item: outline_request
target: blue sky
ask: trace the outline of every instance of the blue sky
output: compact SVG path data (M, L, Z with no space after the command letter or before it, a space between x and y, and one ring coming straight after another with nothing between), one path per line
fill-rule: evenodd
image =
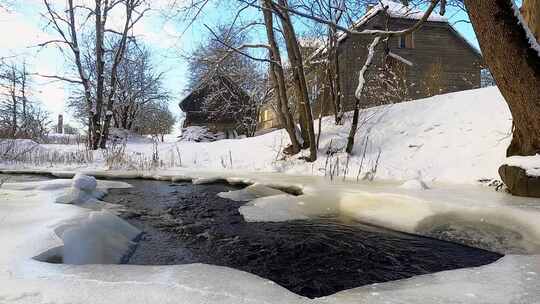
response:
M155 11L151 12L135 29L135 34L145 41L153 52L153 59L159 70L166 73L165 84L166 88L172 92L173 98L170 103L171 110L176 114L180 114L177 104L184 94L184 89L187 77L187 67L182 55L186 55L196 47L209 34L202 24L216 25L224 22L231 17L232 8L221 5L212 5L207 7L198 23L186 30L186 25L176 19L165 18L162 13ZM17 4L10 12L0 11L0 27L2 31L2 39L0 39L0 57L15 55L24 55L32 70L44 74L65 74L68 65L58 50L52 47L46 49L35 47L38 43L51 39L55 34L45 30L45 20L41 15L45 7L41 0L26 0ZM68 122L72 119L64 105L69 93L67 86L61 82L55 82L34 76L34 98L41 101L54 119L59 114L64 114ZM464 37L474 45L479 47L470 23L459 22L453 25ZM447 16L451 17L450 23L467 19L466 13L449 11ZM152 0L152 4L161 5L169 0ZM52 1L62 5L66 1L56 0ZM264 37L253 37L257 39Z

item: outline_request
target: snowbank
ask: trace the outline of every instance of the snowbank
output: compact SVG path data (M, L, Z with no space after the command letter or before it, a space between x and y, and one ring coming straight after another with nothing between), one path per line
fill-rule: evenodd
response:
M332 174L340 179L345 175L350 180L361 178L375 166L375 161L379 158L375 179L405 181L421 177L425 183L443 182L461 184L476 184L480 180L499 179L498 168L505 160L505 151L511 139L511 115L503 98L496 87L452 93L414 101L364 110L360 117L364 123L357 133L354 155L348 158L345 152L339 152L330 157L325 153L329 150L344 150L350 125L351 113L347 113L344 125L336 127L331 116L323 119L318 160L311 164L299 159L309 152L285 159L281 151L288 143L288 136L282 129L252 138L211 142L194 142L158 143L159 161L167 168L217 170L238 170L256 172L274 172L304 175L331 175L330 164L335 170ZM135 163L140 159L152 159L153 145L140 141L128 141L126 152ZM107 166L100 151L93 155L93 162L84 168L102 170ZM80 147L65 145L40 145L51 151L63 152L78 151ZM56 165L57 170L79 170L79 165Z
M540 177L540 154L533 156L515 156L507 158L504 163L511 166L515 166L524 169L529 176L535 176Z

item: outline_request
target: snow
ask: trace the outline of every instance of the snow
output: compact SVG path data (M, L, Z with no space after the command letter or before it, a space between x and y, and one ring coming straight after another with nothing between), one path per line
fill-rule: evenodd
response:
M429 189L429 188L426 183L421 180L416 179L412 179L412 180L407 181L400 186L400 188L407 189L421 190L425 190Z
M235 191L222 192L217 195L220 197L236 201L251 201L257 198L272 196L283 194L285 194L284 192L264 185L257 184L253 184L243 189Z
M331 117L325 118L317 163L307 163L294 157L284 158L279 152L287 143L287 135L280 130L252 138L201 143L190 142L160 143L158 149L161 159L168 164L170 155L181 154L181 165L142 170L106 170L105 160L96 154L90 165L28 165L5 163L3 172L45 173L68 179L25 183L4 183L0 189L0 303L293 303L533 303L540 298L540 208L537 200L517 197L479 185L478 179L498 179L497 168L504 163L518 163L529 170L534 170L539 157L505 159L505 150L510 141L511 117L507 107L496 87L436 96L421 100L364 110L361 115L366 121L358 131L354 155L348 159L342 151L327 157L326 150L338 150L346 142L350 121L341 126L334 125ZM168 181L192 181L199 184L217 181L251 185L243 190L221 193L220 196L248 202L239 209L247 221L281 221L331 216L355 220L404 232L435 237L473 245L506 254L502 260L484 267L447 271L409 279L347 290L324 298L312 300L300 297L265 279L233 269L202 264L152 267L125 265L98 265L93 263L115 264L129 250L138 231L115 216L115 206L99 201L109 188L129 186L121 182L103 181L99 178L145 178ZM151 143L127 139L127 153L150 155L154 151ZM359 166L371 170L380 150L380 162L373 182L357 180ZM60 153L77 149L69 145L39 145L44 149ZM68 264L52 264L42 262L60 254ZM330 179L327 163L339 164L340 170ZM368 147L362 158L365 141Z
M413 63L411 61L407 60L401 56L398 55L390 51L388 53L389 56L406 64L406 65L413 66Z
M253 184L264 192L272 185L288 186L301 189L303 194L299 196L280 194L258 198L242 207L244 215L249 212L260 220L279 220L314 217L332 214L355 217L366 222L416 233L415 227L426 226L426 219L441 215L452 215L447 220L456 224L467 217L475 217L478 224L489 223L519 231L521 238L515 240L518 247L528 247L527 255L509 254L496 263L476 268L447 271L393 282L370 285L340 292L327 297L311 300L298 296L267 280L247 273L223 267L199 264L171 266L97 265L92 263L115 263L131 244L130 240L139 232L106 210L90 210L77 205L54 204L57 198L72 188L73 180L10 184L3 184L0 214L10 214L0 220L0 242L4 245L0 255L0 301L10 303L253 303L404 303L533 303L540 295L540 249L540 225L537 220L540 211L535 200L514 197L476 186L459 186L437 185L428 191L398 188L396 184L376 183L357 184L345 181L330 181L321 177L297 176L265 173L255 174L236 172L205 172L198 170L167 170L144 173L103 171L85 172L108 177L143 177L162 180L179 178L204 179L216 179ZM61 252L67 264L51 264L40 262ZM126 186L119 182L97 181L97 189ZM65 177L69 174L83 180L90 180L72 172L57 172ZM497 232L495 239L505 237Z
M93 177L81 174L77 174L73 179L72 183L72 187L78 190L88 192L93 192L97 187L97 182L95 178Z
M424 16L425 12L415 6L406 6L398 2L393 1L389 0L382 0L371 10L376 10L381 11L387 8L387 12L391 17L410 19L419 20ZM443 22L448 22L448 19L444 16L434 13L429 16L428 21Z
M533 156L513 156L506 159L505 164L512 166L520 167L526 171L527 175L532 176L540 177L540 154Z
M505 101L496 87L491 87L436 96L414 101L362 110L360 114L360 126L356 135L353 155L349 160L347 179L355 182L361 163L363 167L361 177L369 170L381 150L379 165L375 176L375 180L391 180L403 182L422 176L422 180L427 183L437 182L461 184L477 184L480 179L499 179L498 168L506 159L506 151L511 139L511 114ZM306 151L295 157L284 158L280 152L289 142L286 132L278 130L250 138L209 142L171 142L159 143L158 150L160 159L168 169L237 170L256 172L274 172L305 175L329 175L328 163L339 163L339 178L343 177L347 162L346 153L340 152L329 158L326 153L329 149L338 150L345 146L353 113L346 113L344 125L336 126L332 117L325 117L322 122L323 131L321 135L318 159L315 163L307 163L299 159ZM134 162L133 166L137 167L137 161L142 158L152 159L153 142L128 136L125 156ZM103 153L99 151L94 153L90 164L56 164L54 170L105 169L106 165ZM81 151L78 145L38 145L45 151L67 153ZM16 168L33 169L35 164L1 164L0 160L0 166L5 169ZM366 139L368 143L363 163L362 157ZM43 166L51 166L46 162Z
M115 264L120 263L122 258L130 247L134 245L132 240L141 233L141 231L114 215L106 211L90 212L88 218L78 222L76 226L69 225L60 236L63 242L63 262L66 264L83 265L88 264Z
M208 128L201 126L190 126L182 129L182 133L179 137L181 141L194 142L209 142L225 138L225 135L221 132L215 134L209 131Z
M512 1L512 6L514 11L514 15L518 18L519 24L521 25L525 32L527 36L529 43L530 47L535 50L538 54L539 57L540 55L540 44L534 35L521 14L520 9L519 9L514 1Z
M128 130L120 128L110 128L109 132L110 136L113 140L116 140L122 142L124 141L134 143L150 144L154 142L153 141L152 139L142 135L140 135L130 130Z

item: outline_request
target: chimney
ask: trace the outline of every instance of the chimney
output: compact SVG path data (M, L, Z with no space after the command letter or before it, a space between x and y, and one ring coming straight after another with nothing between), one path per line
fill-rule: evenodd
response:
M63 134L63 116L64 115L60 114L58 116L57 133L59 134Z

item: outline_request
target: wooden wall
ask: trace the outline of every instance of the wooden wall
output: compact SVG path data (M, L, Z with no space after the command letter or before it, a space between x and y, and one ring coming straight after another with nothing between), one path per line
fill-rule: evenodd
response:
M398 37L389 38L388 45L381 43L378 47L372 68L367 73L371 73L380 67L385 61L385 48L413 63L413 66L406 66L406 79L410 95L408 100L428 97L434 94L426 91L425 80L433 65L440 64L442 75L443 89L440 94L471 89L480 87L480 74L482 62L481 55L470 47L448 23L442 22L426 22L419 30L414 33L414 48L409 49L399 48L399 42ZM358 73L365 61L367 54L367 47L371 44L373 37L362 35L355 35L347 37L341 41L339 49L341 85L344 106L346 111L352 110L355 102L354 94L358 84ZM330 102L323 91L317 103L313 105L314 118L317 118L321 110L324 109L324 115L330 115L332 108ZM412 26L417 20L408 19L392 18L389 23L389 28L393 30L400 30ZM274 112L267 119L259 120L260 124L259 129L280 127ZM382 29L385 22L384 17L379 15L374 18L364 27L370 29ZM383 101L372 99L361 100L362 107L370 107L380 105ZM263 107L267 110L273 111L271 107ZM399 102L403 100L395 100L392 102ZM288 94L294 94L291 90ZM316 77L307 77L311 79Z

